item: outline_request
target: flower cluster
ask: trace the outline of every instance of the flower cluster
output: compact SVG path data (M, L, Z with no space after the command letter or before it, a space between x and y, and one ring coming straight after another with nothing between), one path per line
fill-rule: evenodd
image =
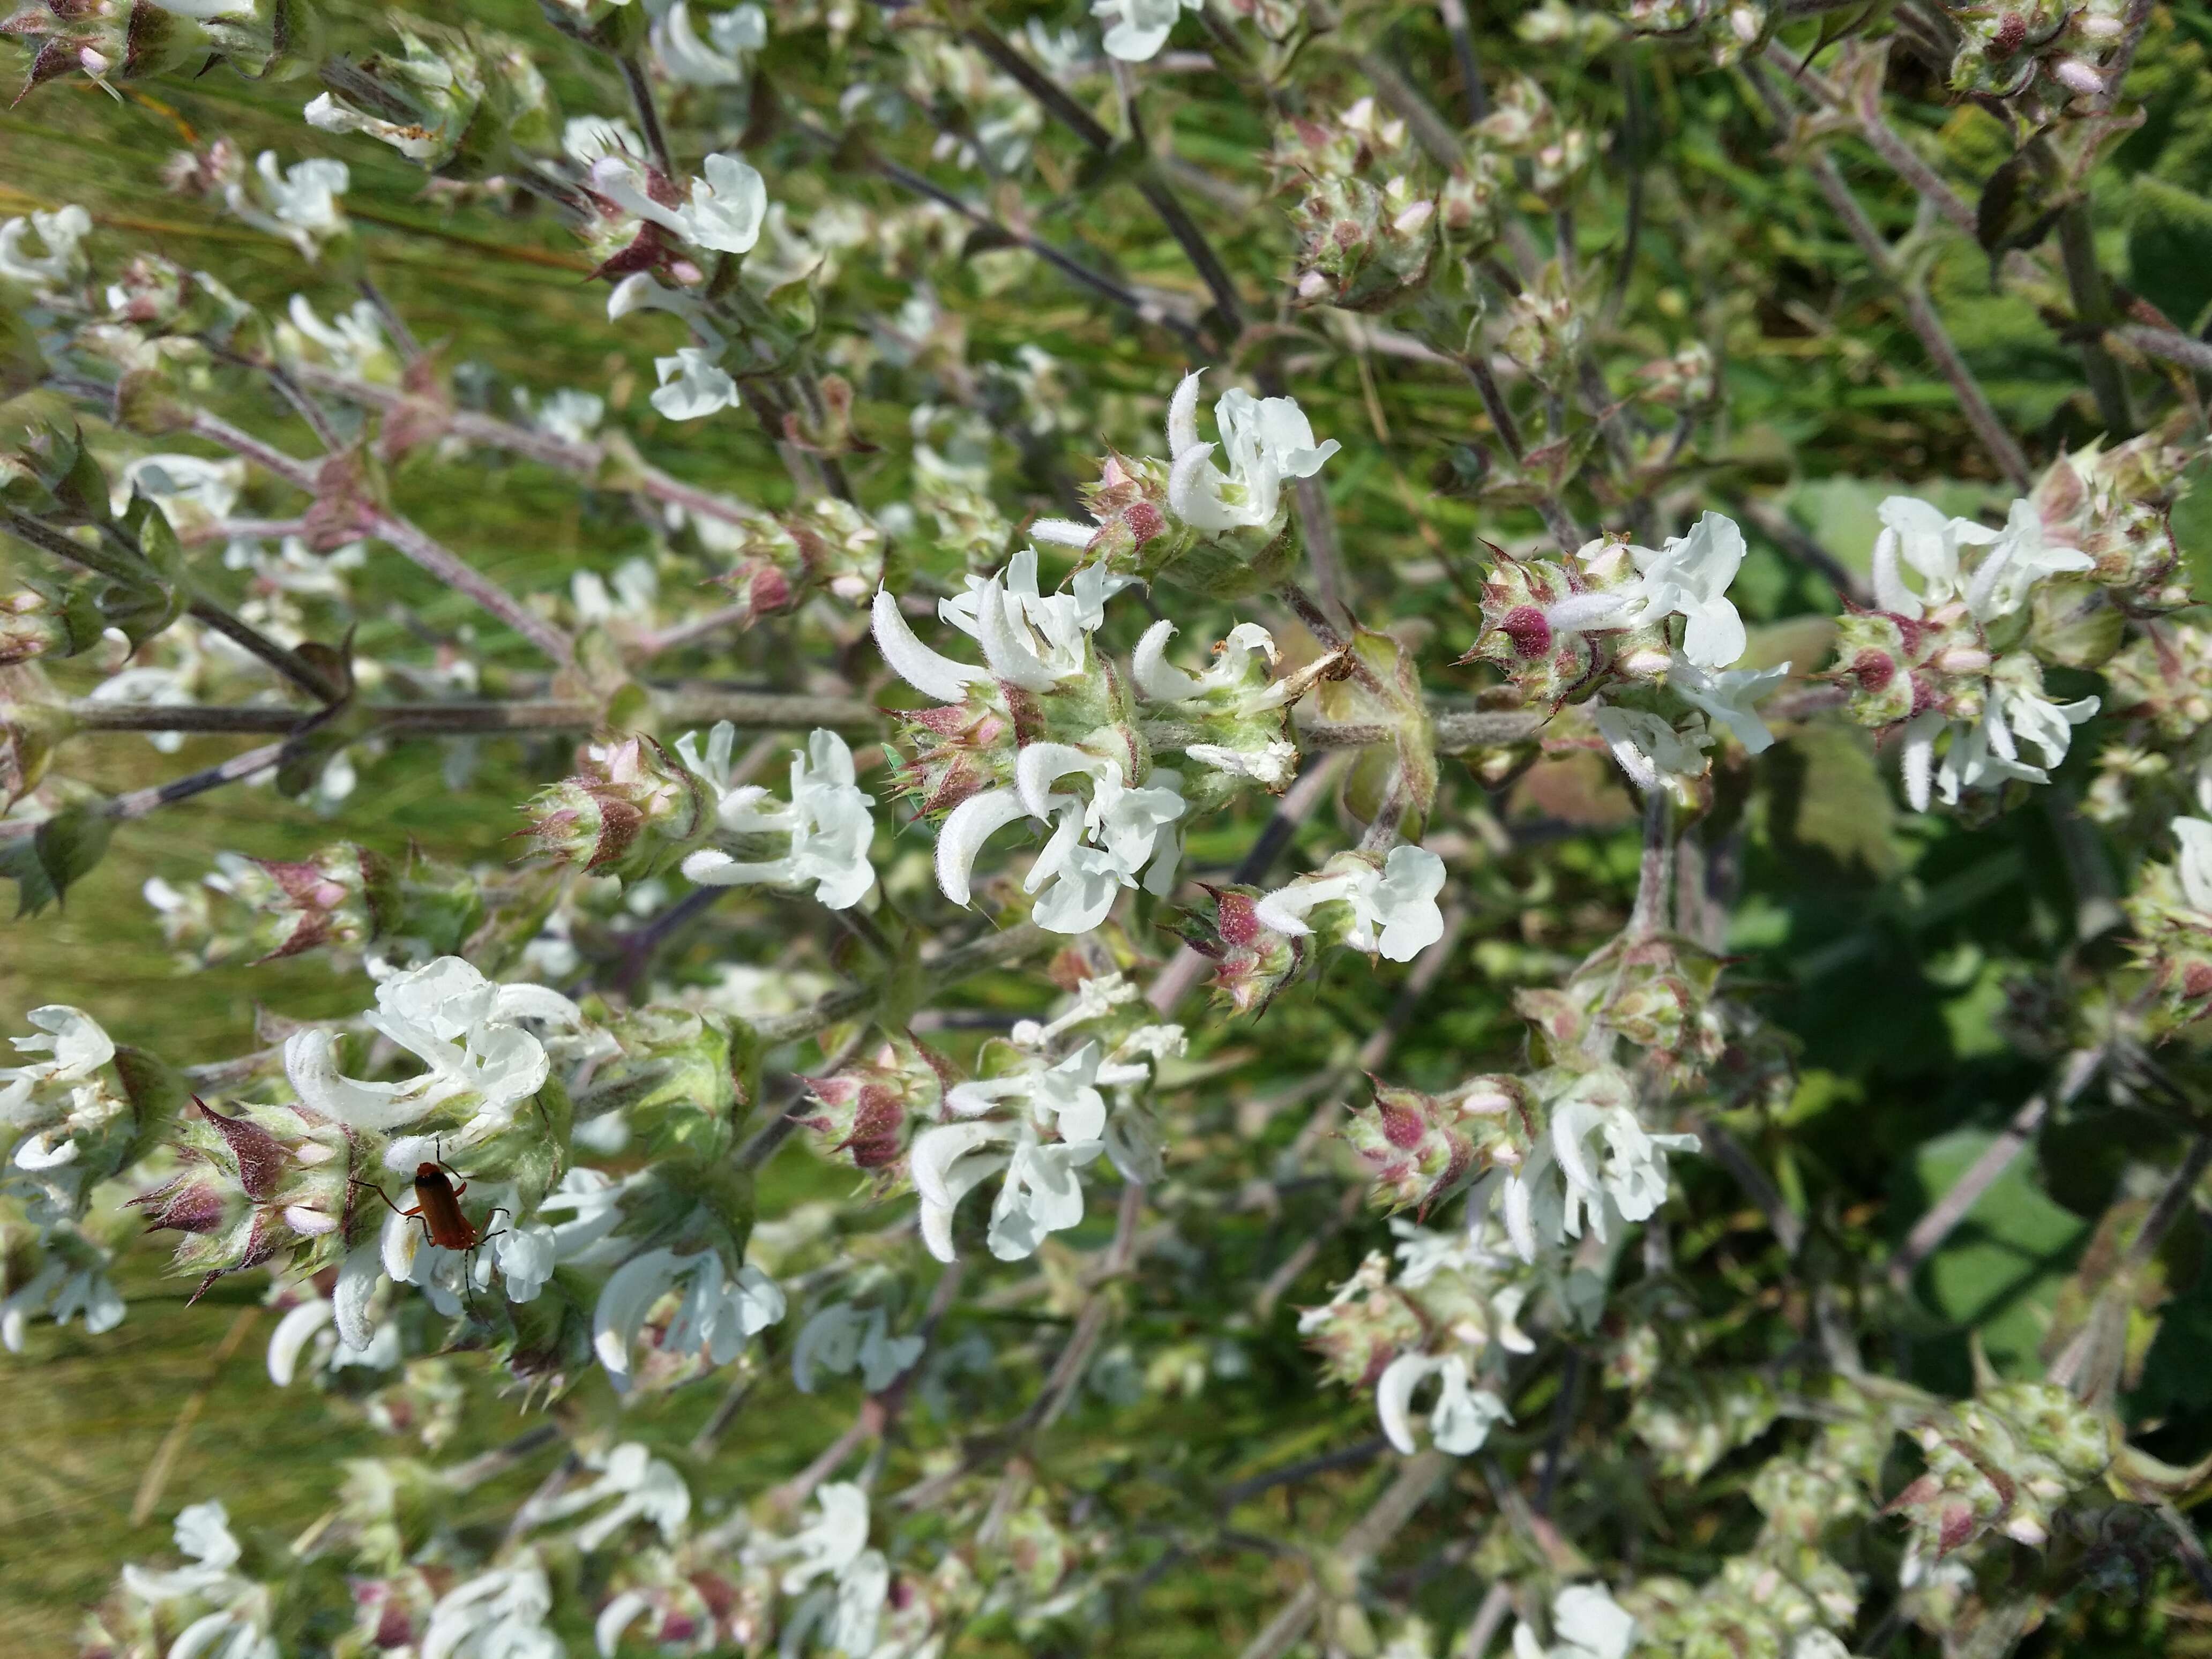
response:
M1256 627L1233 633L1217 667L1195 676L1166 660L1173 623L1158 623L1146 635L1126 679L1095 647L1108 599L1130 581L1095 563L1078 572L1066 592L1040 593L1036 551L1018 554L1001 574L969 580L966 592L940 602L941 618L979 642L987 666L979 669L945 656L920 641L890 592L878 593L873 611L876 640L891 669L943 706L907 717L915 753L901 780L924 811L945 813L939 830L936 874L945 895L957 904L970 902L975 858L991 836L1024 818L1051 831L1024 884L1041 927L1074 934L1098 927L1124 887L1166 896L1180 864L1183 823L1193 805L1218 805L1253 781L1279 789L1295 764L1284 713L1299 685L1269 679L1272 640ZM1155 764L1155 736L1205 769L1198 777ZM1134 691L1170 719L1140 720Z

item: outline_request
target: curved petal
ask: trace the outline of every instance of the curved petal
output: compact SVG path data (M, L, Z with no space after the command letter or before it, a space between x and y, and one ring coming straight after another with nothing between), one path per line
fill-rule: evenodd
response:
M665 1249L642 1252L616 1269L602 1289L594 1310L593 1351L618 1388L625 1387L630 1367L630 1349L647 1313L673 1281L676 1256Z
M1172 394L1166 420L1166 433L1171 461L1179 461L1187 452L1198 445L1196 411L1203 368L1187 373Z
M1142 697L1152 702L1175 702L1202 695L1206 688L1200 679L1164 659L1165 645L1177 630L1172 621L1164 618L1152 624L1140 639L1132 659L1132 678Z
M1411 1399L1415 1388L1443 1363L1423 1353L1410 1352L1399 1355L1386 1367L1376 1386L1376 1401L1381 1428L1394 1448L1403 1455L1413 1455L1417 1449L1410 1422Z
M299 1355L314 1334L331 1323L335 1315L331 1303L318 1298L289 1310L281 1321L271 1338L267 1355L267 1370L272 1383L280 1388L288 1388L295 1378Z
M963 702L969 684L987 678L984 673L946 658L922 643L908 625L889 590L879 590L872 605L872 628L881 655L894 672L924 694L948 702Z
M1203 532L1218 532L1236 528L1243 520L1219 499L1211 459L1215 446L1199 442L1176 459L1169 480L1168 497L1170 508L1188 526Z
M1871 569L1871 587L1876 608L1916 621L1923 614L1921 601L1903 580L1899 555L1902 538L1898 528L1887 526L1877 536L1873 552Z
M1073 771L1093 777L1107 763L1073 745L1054 742L1039 742L1022 747L1016 763L1016 785L1022 805L1032 817L1042 819L1051 816L1051 784Z
M649 1599L640 1590L629 1589L614 1596L600 1612L593 1626L594 1645L602 1659L614 1659L623 1632L651 1607Z
M341 1263L331 1304L340 1340L347 1348L357 1352L367 1350L376 1333L368 1316L368 1305L380 1279L384 1276L380 1241L374 1239L356 1247Z
M1028 532L1033 539L1080 550L1087 550L1099 526L1073 520L1056 519L1040 519L1030 523Z
M286 1040L283 1056L287 1075L301 1101L311 1109L351 1127L387 1132L416 1120L428 1107L404 1085L365 1083L345 1078L337 1069L333 1034L323 1030L296 1031Z
M1018 629L1009 611L999 578L987 581L977 599L978 639L993 674L1000 680L1033 692L1047 692L1058 684L1058 677L1036 653L1023 629Z
M955 903L964 906L969 902L973 863L982 844L993 833L1026 814L1017 791L1003 787L971 796L952 809L939 829L936 855L936 872L942 892Z

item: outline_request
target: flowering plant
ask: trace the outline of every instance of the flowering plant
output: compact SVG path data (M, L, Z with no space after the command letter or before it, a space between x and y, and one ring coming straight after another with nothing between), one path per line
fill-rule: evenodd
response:
M77 1488L0 1504L0 1595L32 1642L101 1659L452 1659L1085 1652L1607 1659L2203 1651L2212 1575L2191 1510L2212 1488L2205 1224L2212 981L2211 32L2182 5L1645 0L1480 9L1276 0L1068 0L1041 9L821 0L501 0L453 20L317 0L42 0L5 24L26 72L0 248L0 871L18 897L0 968L0 1324L11 1420Z

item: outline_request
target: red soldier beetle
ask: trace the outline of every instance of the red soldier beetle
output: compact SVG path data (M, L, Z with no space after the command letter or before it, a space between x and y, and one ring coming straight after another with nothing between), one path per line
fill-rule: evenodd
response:
M354 1179L349 1184L374 1192L399 1216L417 1220L422 1226L424 1243L472 1257L479 1248L507 1230L496 1228L480 1233L461 1208L459 1200L468 1190L468 1182L442 1159L441 1142L435 1160L418 1163L411 1183L416 1204L402 1211L379 1184ZM463 1283L465 1289L472 1277L472 1261L465 1263ZM487 1218L507 1213L503 1206L497 1206Z

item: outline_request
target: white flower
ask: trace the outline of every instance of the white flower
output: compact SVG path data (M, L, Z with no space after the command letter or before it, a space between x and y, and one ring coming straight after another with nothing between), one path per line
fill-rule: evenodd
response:
M865 1389L872 1394L882 1391L913 1365L925 1346L919 1335L891 1339L885 1312L881 1307L862 1310L845 1302L823 1307L805 1324L793 1346L792 1361L793 1381L801 1392L812 1393L817 1370L842 1376L860 1369Z
M1559 1593L1553 1607L1555 1643L1547 1649L1525 1625L1516 1625L1513 1640L1514 1659L1624 1659L1635 1645L1636 1626L1632 1617L1618 1606L1602 1585L1573 1585Z
M1581 1237L1583 1210L1587 1209L1592 1230L1601 1241L1607 1237L1608 1203L1626 1221L1647 1219L1664 1202L1668 1189L1668 1152L1698 1151L1696 1135L1648 1133L1634 1113L1627 1086L1616 1073L1588 1073L1552 1107L1550 1146L1566 1185L1563 1225L1568 1237ZM1608 1154L1601 1167L1591 1158L1589 1139L1601 1131Z
M229 518L246 479L243 463L234 459L214 461L193 455L165 453L137 457L125 464L121 472L118 511L134 491L152 500L174 527L185 532Z
M665 1296L682 1286L679 1304L659 1343L663 1352L684 1357L703 1352L714 1366L727 1364L740 1354L748 1338L783 1317L786 1304L782 1291L761 1270L748 1264L732 1279L727 1276L718 1253L711 1249L684 1256L662 1248L643 1252L617 1267L603 1288L595 1308L593 1349L618 1391L628 1389L632 1351L648 1314Z
M2082 572L2093 568L2096 561L2082 550L2051 544L2045 539L2040 514L2031 501L2021 499L2012 503L2004 531L1994 537L1990 550L1981 559L1963 593L1969 610L1978 621L1987 623L2016 612L2027 603L2033 586L2045 575Z
M661 226L696 247L739 255L750 250L758 239L769 204L762 174L739 156L724 153L708 155L702 166L705 177L690 180L686 205L674 210L653 198L637 164L629 155L609 151L592 163L590 188L627 213Z
M550 1279L560 1259L560 1241L556 1229L542 1221L524 1223L508 1222L492 1241L495 1263L505 1281L505 1293L510 1303L526 1304L534 1300Z
M1378 1417L1387 1439L1401 1453L1411 1455L1417 1449L1410 1422L1412 1396L1420 1383L1433 1375L1440 1380L1440 1392L1429 1421L1430 1437L1437 1449L1453 1455L1466 1455L1481 1448L1493 1424L1512 1420L1505 1403L1493 1391L1473 1388L1466 1357L1457 1353L1437 1356L1408 1352L1393 1359L1376 1382L1376 1393Z
M1164 618L1153 623L1141 638L1132 659L1131 677L1140 696L1149 701L1169 702L1188 701L1242 688L1247 684L1254 656L1272 665L1280 654L1268 630L1255 623L1237 623L1216 649L1217 661L1206 670L1194 676L1165 659L1164 648L1177 630L1172 621ZM1240 712L1276 705L1281 697L1265 697L1240 705Z
M821 1575L842 1576L866 1550L869 1525L869 1503L866 1493L859 1486L848 1482L834 1482L823 1485L815 1494L818 1514L814 1522L787 1540L762 1540L749 1546L744 1553L748 1565L787 1563L780 1586L785 1595L797 1595Z
M637 271L622 279L610 292L606 307L609 321L617 321L640 310L663 310L682 318L695 337L704 344L712 358L718 359L727 343L725 336L716 328L704 306L689 293L662 285L649 271Z
M1669 669L1668 685L1717 725L1729 730L1751 755L1760 754L1771 746L1773 738L1754 707L1786 679L1791 665L1787 662L1765 671L1721 670L1709 673L1677 653Z
M1279 789L1288 784L1296 774L1299 754L1293 744L1273 738L1256 750L1241 750L1221 745L1200 744L1188 745L1183 751L1190 759L1234 776L1249 778L1270 789Z
M1162 897L1171 891L1182 851L1180 837L1172 828L1186 812L1177 774L1156 769L1150 787L1129 787L1119 757L1102 757L1060 743L1036 743L1023 748L1018 759L1016 794L1030 816L1056 826L1024 884L1032 894L1050 883L1036 904L1032 916L1046 930L1069 934L1085 933L1103 922L1121 888L1137 886L1140 869L1145 890ZM1072 774L1088 777L1092 786L1089 796L1054 792L1052 786ZM952 870L947 892L967 890L968 870L964 865ZM977 808L978 817L1001 809ZM940 884L947 874L940 858Z
M392 355L380 318L369 301L359 301L349 310L333 313L333 322L325 323L304 295L295 295L289 299L287 313L291 338L281 326L278 339L295 356L299 340L309 341L322 350L336 371L353 379L372 379L392 365Z
M1102 1065L1101 1046L1093 1040L1059 1063L1010 1075L957 1084L947 1093L946 1106L961 1117L978 1116L1010 1100L1024 1105L1030 1121L1038 1127L1054 1129L1067 1141L1092 1141L1103 1133L1106 1105L1097 1085L1115 1087L1144 1081L1149 1073L1141 1064Z
M2070 747L2072 728L2089 720L2101 705L2094 696L2061 705L2044 698L2039 684L2004 672L2002 665L1991 680L1983 713L1977 721L1948 722L1941 710L1928 710L1907 721L1903 733L1903 764L1908 799L1916 811L1927 811L1931 792L1948 805L1956 805L1965 789L2000 787L2007 781L2046 783L2050 769L2062 763ZM1935 760L1935 744L1948 728L1951 739L1939 766ZM2039 751L2043 764L2038 766L2022 755L2023 744Z
M0 1068L0 1121L21 1123L21 1114L35 1091L58 1087L70 1087L90 1080L114 1058L114 1045L98 1022L82 1011L65 1005L48 1005L31 1010L25 1018L40 1035L13 1038L10 1043L20 1054L49 1056L18 1067Z
M574 1027L582 1016L570 1000L541 986L494 984L459 957L446 957L382 981L367 1024L423 1062L428 1070L402 1083L374 1083L345 1078L337 1070L333 1034L323 1030L299 1030L286 1041L286 1073L302 1103L355 1128L389 1131L419 1120L444 1103L467 1096L474 1114L453 1141L468 1146L509 1126L520 1103L535 1095L550 1073L550 1060L541 1040L516 1021Z
M1102 1140L1042 1143L1029 1124L1022 1123L998 1199L994 1201L987 1242L994 1255L1002 1261L1023 1260L1033 1255L1048 1234L1080 1224L1085 1200L1076 1170L1095 1160L1104 1149Z
M2212 915L2212 821L2179 815L2172 821L2178 845L2177 875L2187 902L2198 910Z
M1711 744L1711 737L1701 717L1692 716L1679 731L1663 718L1646 711L1602 705L1593 709L1593 720L1620 767L1639 788L1648 793L1664 787L1683 787L1704 775L1708 763L1702 750Z
M1258 921L1275 931L1297 938L1312 933L1304 918L1321 903L1341 901L1352 906L1354 924L1344 941L1352 949L1381 955L1394 963L1409 961L1443 936L1443 915L1435 900L1446 878L1442 860L1424 848L1402 845L1392 848L1380 869L1360 854L1339 854L1319 871L1266 895L1255 908Z
M337 199L349 188L349 172L344 162L313 157L282 169L275 150L262 152L255 167L261 185L258 193L246 180L234 180L225 186L225 201L231 212L252 227L291 240L304 257L313 260L323 243L345 232L348 223Z
M566 1647L558 1636L544 1626L552 1606L551 1588L535 1557L527 1557L514 1565L494 1568L452 1589L434 1605L421 1649L421 1659L562 1659Z
M717 822L721 830L736 835L781 834L790 837L789 851L780 860L744 863L712 848L693 852L682 863L684 875L702 885L732 885L762 883L795 887L812 883L817 901L834 910L853 908L874 886L875 874L868 855L874 829L871 797L858 786L851 750L840 735L818 727L811 735L806 750L793 750L788 805L777 804L758 786L729 788L727 757L735 730L725 721L709 733L708 754L699 754L696 732L678 741L678 752L694 771L707 778L719 795Z
M1191 0L1091 0L1091 14L1093 17L1115 19L1114 26L1106 31L1106 52L1127 64L1144 64L1157 56L1168 40L1168 33L1186 9L1194 12L1200 8Z
M1948 518L1933 506L1912 497L1899 495L1886 498L1876 510L1882 526L1875 545L1872 563L1872 585L1876 605L1881 610L1917 620L1931 606L1957 597L1962 549L1996 543L2000 533L1967 518ZM1917 594L1904 580L1902 567L1909 567L1922 577L1922 588Z
M955 1260L951 1235L951 1218L961 1199L988 1176L1003 1170L1007 1173L993 1210L988 1242L994 1255L1005 1261L1031 1255L1044 1237L1080 1223L1085 1202L1075 1170L1096 1159L1104 1147L1101 1139L1042 1143L1031 1122L972 1121L933 1126L916 1136L909 1155L909 1167L921 1202L921 1223L925 1243L939 1261ZM1012 1152L994 1150L1012 1142Z
M648 398L654 409L670 420L686 421L698 419L740 404L739 392L732 377L719 366L720 347L710 350L684 346L672 356L654 358L659 386Z
M552 393L532 410L528 405L526 393L517 388L517 398L537 428L579 445L588 443L601 424L606 410L604 399L595 394L573 389L562 389Z
M1170 451L1170 505L1184 521L1204 533L1270 525L1278 514L1283 480L1313 477L1341 447L1334 439L1316 447L1310 422L1293 398L1256 399L1240 389L1230 389L1215 404L1216 424L1229 470L1225 474L1211 459L1217 446L1198 441L1196 410L1200 370L1184 377L1170 401L1167 427Z
M328 93L319 94L305 106L301 113L307 125L319 131L339 134L361 133L389 144L411 161L434 161L448 143L449 133L443 125L434 127L411 122L397 122L365 114L341 105Z
M823 1636L827 1647L836 1654L872 1655L875 1652L881 1612L888 1599L890 1577L888 1561L880 1550L866 1550L838 1575L834 1606Z
M672 1464L653 1456L641 1443L624 1443L608 1453L586 1455L586 1463L601 1472L598 1479L563 1495L538 1513L545 1522L564 1518L611 1498L617 1501L574 1533L575 1546L586 1552L598 1549L635 1518L651 1520L665 1543L676 1542L690 1512L691 1500L682 1477Z
M0 1302L0 1345L11 1352L22 1352L29 1318L44 1312L59 1327L81 1316L88 1334L100 1335L121 1324L126 1315L127 1306L107 1277L102 1264L88 1261L73 1261L56 1253L22 1286Z
M1659 551L1631 545L1626 550L1639 575L1622 586L1569 596L1547 611L1547 620L1557 631L1572 632L1641 627L1679 614L1686 619L1681 653L1700 669L1726 669L1743 654L1748 640L1741 619L1726 594L1747 551L1739 527L1724 515L1705 512L1686 536L1670 538Z
M228 1528L226 1507L217 1499L182 1509L174 1522L173 1537L178 1551L192 1559L192 1565L157 1572L127 1564L123 1570L123 1583L131 1594L153 1603L212 1595L241 1582L233 1573L243 1552Z
M17 216L0 225L0 276L43 290L58 289L82 276L88 265L79 246L92 230L92 220L82 206L68 204L51 211L35 211L27 217ZM30 253L26 240L33 234L46 250L43 256Z
M1012 1041L1019 1047L1042 1049L1052 1039L1076 1025L1107 1017L1113 1009L1135 1000L1139 994L1137 987L1119 971L1085 977L1074 989L1075 1005L1047 1024L1028 1021L1017 1022L1011 1031Z
M747 3L713 15L707 21L708 40L702 40L694 24L687 0L675 0L652 27L651 38L661 70L672 82L697 86L732 86L743 84L746 77L745 58L765 46L768 32L765 16L760 6Z
M987 579L968 577L966 592L939 602L941 619L979 641L988 665L981 670L945 657L917 639L889 590L878 591L872 611L874 635L887 665L916 689L943 702L963 702L969 686L996 679L1035 693L1052 690L1060 681L1084 672L1091 662L1089 635L1103 623L1104 602L1133 580L1093 565L1076 573L1066 592L1042 596L1037 587L1037 552L1026 548L1014 555L1003 572Z

